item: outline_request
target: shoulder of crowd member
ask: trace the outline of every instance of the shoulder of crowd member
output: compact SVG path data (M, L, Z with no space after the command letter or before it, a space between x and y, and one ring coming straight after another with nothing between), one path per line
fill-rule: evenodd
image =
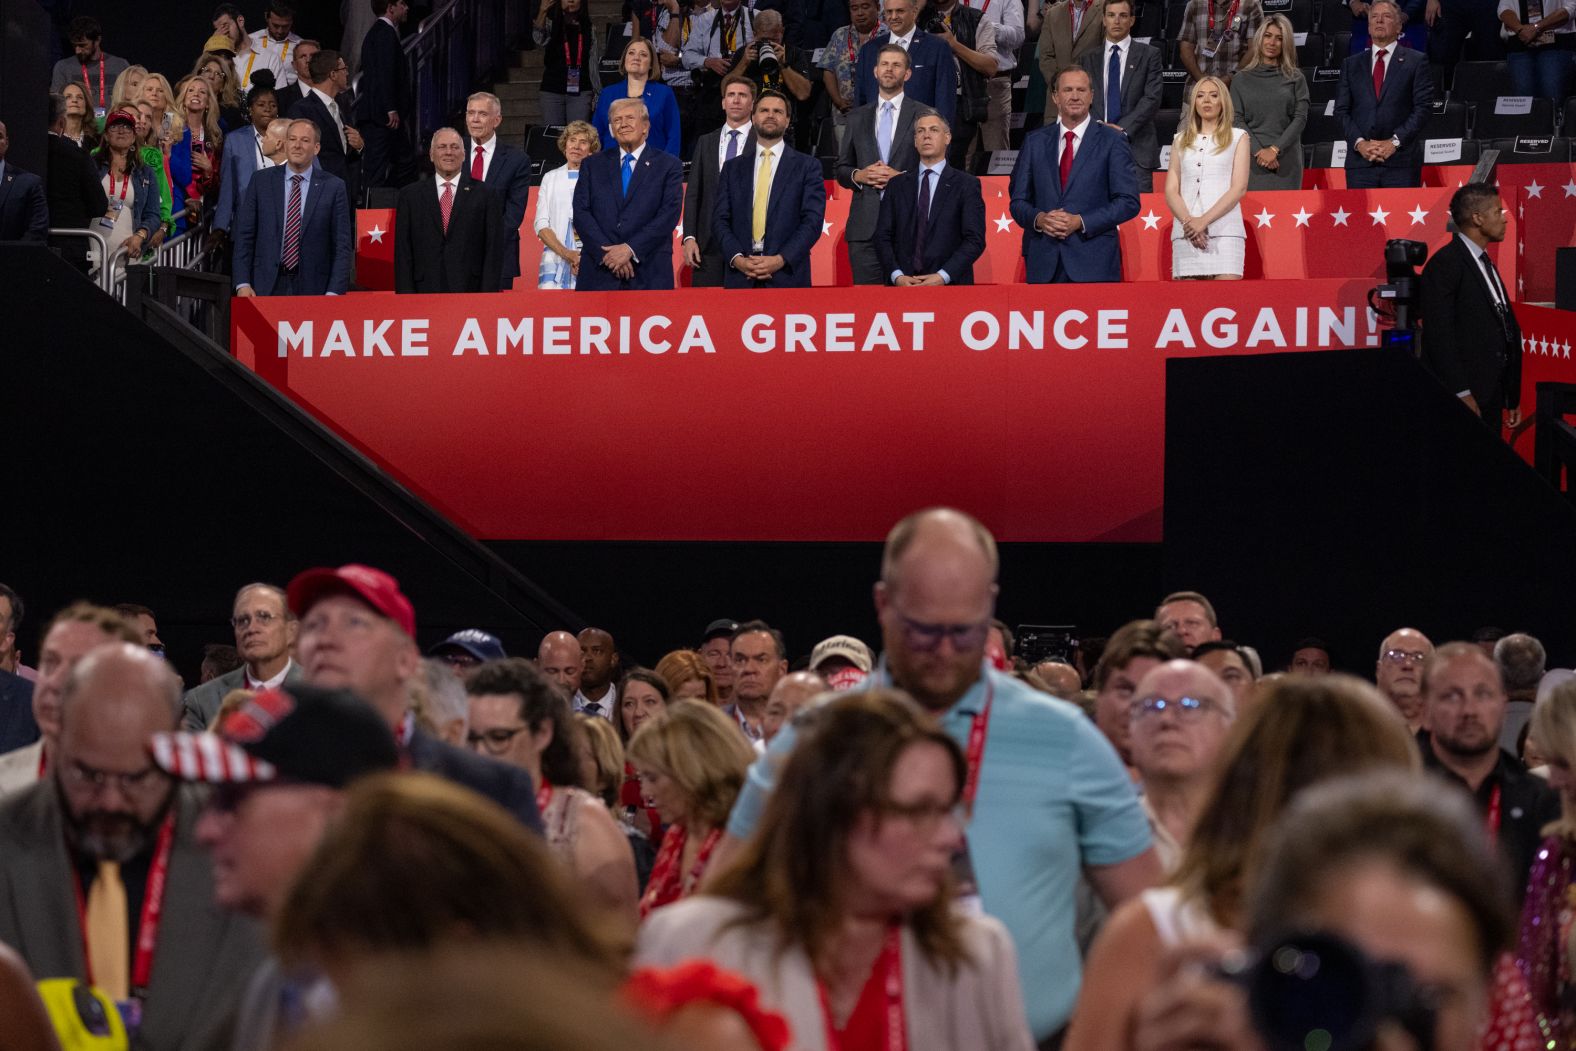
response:
M729 899L706 895L697 895L655 910L643 923L638 935L632 966L665 966L705 954L729 929L742 930L738 925L745 915L744 906Z

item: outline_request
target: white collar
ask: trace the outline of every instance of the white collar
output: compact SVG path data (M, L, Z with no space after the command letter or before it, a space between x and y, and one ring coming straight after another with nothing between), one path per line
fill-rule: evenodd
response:
M331 112L337 109L337 104L334 99L320 88L314 86L309 90L314 94L320 98L325 104L329 106Z
M442 175L435 172L433 176L436 189L441 194L443 188L446 182L454 187L457 192L464 174L462 170L446 180Z
M498 137L495 131L494 134L485 142L478 142L473 138L471 141L471 154L474 156L475 149L479 146L488 158L492 157L497 145Z
M1091 115L1086 115L1083 121L1071 128L1067 128L1059 117L1056 123L1059 137L1065 137L1066 132L1071 131L1075 137L1075 141L1080 143L1087 131L1092 119Z
M1399 47L1400 43L1399 39L1383 46L1387 59L1393 59ZM1370 50L1370 61L1378 53L1381 46L1375 43L1371 43Z
M877 98L878 108L890 103L894 106L894 113L900 113L905 96L904 92L901 91L890 99Z
M643 142L632 150L626 151L622 146L618 146L619 155L619 164L622 165L624 157L626 153L633 156L637 165L648 143Z
M267 680L254 680L249 667L245 668L243 681L248 689L254 688L253 683L257 684L255 688L268 689L273 689L280 686L290 671L293 664L293 659L287 657L287 662L283 669L274 676Z
M888 32L890 38L890 42L898 44L906 49L910 46L917 31L917 23L906 35L902 36L893 35L889 29Z
M943 173L947 163L945 157L943 157L930 166L921 161L919 166L921 178L924 172L929 171L934 172L936 177L936 181L939 185L940 178Z
M723 128L724 133L736 131L747 135L752 126L750 120L747 118L744 122L736 126L730 124L725 121Z
M1121 55L1125 58L1128 53L1130 45L1132 41L1132 35L1130 34L1119 41L1113 41L1106 39L1104 43L1104 50L1108 59L1111 45L1119 48Z

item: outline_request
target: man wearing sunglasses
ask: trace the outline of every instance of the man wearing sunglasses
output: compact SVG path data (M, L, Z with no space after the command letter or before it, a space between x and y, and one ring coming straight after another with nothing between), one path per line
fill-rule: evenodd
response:
M283 589L267 583L252 583L242 587L234 597L231 619L237 653L243 659L243 666L193 688L184 696L181 724L184 730L198 731L208 728L226 695L235 689L260 690L295 684L302 679L302 668L290 657L299 629L298 621L288 608Z

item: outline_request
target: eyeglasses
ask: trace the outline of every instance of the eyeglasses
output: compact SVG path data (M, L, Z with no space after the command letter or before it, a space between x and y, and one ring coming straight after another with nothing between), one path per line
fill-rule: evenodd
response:
M266 628L276 621L283 619L280 615L264 610L253 614L243 614L232 617L230 622L235 630L243 630L250 626L254 620L261 627Z
M977 649L983 646L990 628L990 622L988 618L972 624L951 625L920 622L898 613L904 635L904 643L908 649L924 652L933 652L940 648L943 639L950 640L953 650L959 652Z
M515 737L528 729L525 725L513 728L496 728L481 733L467 732L467 741L473 749L479 745L491 755L501 755L507 750Z
M1216 705L1208 700L1185 696L1174 700L1158 697L1149 697L1134 702L1131 708L1132 716L1137 719L1150 718L1167 711L1173 712L1182 722L1194 722L1201 718L1204 713L1216 709Z
M1413 663L1423 663L1429 655L1423 651L1409 651L1397 649L1387 649L1381 655L1381 659L1392 664Z
M72 786L78 788L86 787L95 794L103 791L105 787L112 785L123 795L134 796L142 794L151 786L165 784L166 776L156 767L151 765L135 773L119 773L100 770L78 762L73 762L62 767L63 778Z
M930 801L907 803L889 801L880 805L879 809L882 814L909 823L921 834L928 834L935 831L944 820L951 818L961 827L967 823L962 807L955 803L942 803Z

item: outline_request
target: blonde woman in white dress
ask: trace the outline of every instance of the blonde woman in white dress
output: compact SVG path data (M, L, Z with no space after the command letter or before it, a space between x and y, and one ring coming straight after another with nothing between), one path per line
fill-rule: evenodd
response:
M1174 218L1172 237L1174 279L1241 279L1244 270L1245 232L1240 203L1247 188L1251 165L1250 143L1246 131L1233 127L1232 105L1226 84L1219 77L1205 76L1194 86L1188 112L1172 146L1165 196Z

